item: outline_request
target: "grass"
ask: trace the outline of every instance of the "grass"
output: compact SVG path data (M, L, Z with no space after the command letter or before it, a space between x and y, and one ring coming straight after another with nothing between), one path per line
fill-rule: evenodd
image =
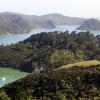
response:
M93 66L100 65L100 61L96 60L91 60L89 61L84 61L76 63L65 65L57 69L67 68L78 67L89 67Z

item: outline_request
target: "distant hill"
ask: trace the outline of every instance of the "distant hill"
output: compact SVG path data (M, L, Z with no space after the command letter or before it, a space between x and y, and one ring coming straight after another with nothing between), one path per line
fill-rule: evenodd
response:
M65 25L63 24L68 25L81 25L86 19L74 17L70 17L59 14L55 13L53 14L49 14L41 16L43 18L47 20L53 20L51 21L57 25Z
M24 15L15 13L6 12L4 13L0 13L0 32L1 34L8 33L27 33L31 31L32 29L39 28L53 28L56 26L51 22L53 21L48 20L50 21L46 20L44 21L36 20L34 15L33 17L32 15L32 19L31 16Z
M76 29L83 30L100 30L100 21L96 19L91 18L91 19L86 20L81 26Z
M24 33L25 31L25 33L30 31L31 29L30 23L24 19L21 15L18 15L14 13L0 13L0 33L3 33L1 34L9 32L7 33Z
M57 24L58 25L74 25L78 24L76 25L80 24L79 25L83 23L85 19L81 18L77 18L64 16L60 14L50 14L41 16L31 15L26 15L17 13L7 12L2 12L4 13L0 13L0 32L1 34L8 33L27 33L31 31L32 29L41 28L55 28Z

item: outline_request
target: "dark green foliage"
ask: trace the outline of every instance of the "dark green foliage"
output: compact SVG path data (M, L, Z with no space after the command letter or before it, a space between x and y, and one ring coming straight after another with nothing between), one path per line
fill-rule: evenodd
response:
M100 65L94 65L90 67L77 67L73 67L69 69L65 68L60 69L56 70L48 71L46 70L54 69L67 64L84 60L91 60L95 59L100 60L100 36L93 36L95 35L88 33L90 32L78 32L80 33L73 32L70 34L67 32L58 32L54 31L56 32L51 32L47 33L45 32L38 34L33 35L29 38L23 41L16 44L13 44L9 46L3 47L2 45L0 48L0 66L3 67L11 67L20 69L29 72L35 71L41 73L36 73L28 75L26 78L20 79L17 81L11 84L9 84L2 88L3 91L0 91L0 100L52 100L100 100Z
M90 67L80 67L73 67L69 69L65 68L60 69L56 70L48 71L46 70L54 69L64 65L67 64L80 61L85 60L97 59L100 60L100 36L93 36L95 35L88 33L90 32L78 32L80 33L73 32L69 35L68 32L51 32L47 33L43 32L44 33L36 34L34 35L24 41L20 42L17 44L12 45L4 47L2 45L0 48L0 66L3 67L9 67L18 68L22 70L30 72L35 71L36 71L41 73L37 73L31 74L25 78L19 80L11 84L9 84L2 88L3 91L0 91L0 100L10 100L9 97L13 100L67 100L100 100L100 65L94 65ZM44 70L46 72L40 72Z
M13 44L9 46L3 47L2 45L0 48L0 66L3 67L11 67L20 69L28 72L37 71L47 70L56 68L70 63L77 62L84 60L91 60L95 59L100 60L100 36L95 36L89 32L82 32L76 33L75 31L69 34L66 30L66 32L60 32L54 31L56 32L44 32L37 34L33 35L29 38L23 41L16 44Z
M97 66L85 67L73 67L69 69L60 69L47 72L38 73L36 74L32 74L11 84L7 85L6 86L2 88L9 97L13 100L67 100L99 100L100 98L100 65L95 65Z
M1 90L0 91L0 100L11 100L6 94L6 93Z
M54 54L53 52L52 55L50 57L50 61L48 62L52 65L51 66L57 67L55 66L59 66L59 67L63 65L71 63L76 61L73 53L67 50L55 50Z

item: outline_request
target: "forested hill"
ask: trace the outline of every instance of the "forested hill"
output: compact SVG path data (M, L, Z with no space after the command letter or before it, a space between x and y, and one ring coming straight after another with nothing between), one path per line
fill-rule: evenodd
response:
M46 72L37 73L33 74L30 74L30 75L11 84L9 84L2 88L2 89L0 92L0 96L1 100L100 100L100 61L93 60L91 61L81 62L76 64L76 63L71 66L70 64L70 68L67 68L68 64L67 66L59 69ZM80 65L83 64L85 65ZM96 64L93 64L94 63Z
M0 66L3 67L8 67L17 68L24 71L29 72L37 71L35 72L43 71L47 70L54 69L67 64L81 61L86 60L100 60L100 36L95 36L89 32L78 32L80 33L73 32L69 33L68 31L64 32L60 32L54 31L56 32L47 32L49 33L44 32L37 34L32 35L32 36L25 40L16 44L13 44L9 46L3 47L2 45L0 48Z
M0 13L0 34L12 33L16 34L20 33L18 34L22 33L20 34L25 33L29 33L32 29L41 28L55 28L56 27L54 23L50 20L43 20L41 19L37 16L31 16L17 13L5 12L4 13Z

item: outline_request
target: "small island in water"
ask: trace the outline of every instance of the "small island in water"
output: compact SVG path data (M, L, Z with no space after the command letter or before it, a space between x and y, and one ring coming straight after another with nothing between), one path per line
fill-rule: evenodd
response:
M100 21L97 19L92 18L87 20L86 20L83 24L76 29L80 30L100 30Z

